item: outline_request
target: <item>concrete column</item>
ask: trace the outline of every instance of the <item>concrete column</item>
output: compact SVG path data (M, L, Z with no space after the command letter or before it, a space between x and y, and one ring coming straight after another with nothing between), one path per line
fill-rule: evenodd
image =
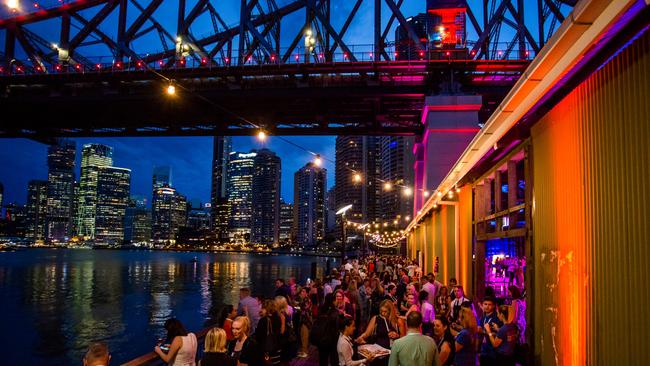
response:
M480 129L478 125L479 121L478 113L482 105L482 97L478 95L438 95L426 97L421 120L425 127L424 135L422 139L423 151L423 163L425 171L421 188L433 192L444 178L476 134Z
M413 146L414 162L414 193L413 218L421 208L426 200L424 196L424 180L426 169L425 170L424 151L424 145L420 136L418 136Z

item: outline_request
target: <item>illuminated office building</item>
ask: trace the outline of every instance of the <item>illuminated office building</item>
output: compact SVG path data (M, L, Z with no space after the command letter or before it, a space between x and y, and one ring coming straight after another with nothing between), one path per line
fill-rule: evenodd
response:
M26 226L26 237L34 240L35 241L43 241L45 238L46 216L47 212L47 181L33 180L28 183L28 193L26 209L27 209Z
M251 229L252 201L252 183L254 171L254 160L258 153L254 152L247 153L233 152L229 155L228 170L228 200L230 208L229 225L229 234L231 241L242 243L248 243L250 240Z
M95 230L95 243L107 245L121 245L124 238L124 222L126 210L129 201L130 193L130 179L131 173L130 169L121 168L109 166L97 166L97 177L96 194L97 200L95 205L96 209L94 226Z
M47 198L46 231L46 239L49 241L65 241L72 235L73 223L73 213L74 185L75 177L74 172L76 148L74 142L63 140L53 145L49 146L47 159L48 171Z
M211 208L212 228L216 237L219 242L228 240L228 232L230 208L228 201L227 191L228 173L228 163L232 146L232 141L231 137L221 136L215 136L213 144L212 178L211 201Z
M267 149L262 149L257 151L257 155L254 159L254 171L252 181L252 206L253 210L251 224L251 243L260 244L271 246L277 246L279 239L280 209L280 191L281 169L281 160L275 153Z
M294 231L296 235L296 245L303 248L314 248L318 243L324 239L325 233L325 210L326 174L326 169L309 162L294 174Z
M77 235L84 239L95 239L95 216L97 211L98 177L98 172L100 167L111 167L113 162L112 158L113 152L113 147L100 144L87 144L83 146L81 155L81 171L79 185L77 229Z

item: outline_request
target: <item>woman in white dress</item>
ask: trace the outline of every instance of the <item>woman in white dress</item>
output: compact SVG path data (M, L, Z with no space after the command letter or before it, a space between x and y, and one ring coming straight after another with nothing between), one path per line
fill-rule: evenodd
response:
M167 339L172 341L166 354L158 344L153 351L166 363L171 366L196 366L197 340L194 333L188 333L184 326L179 320L173 318L166 321L164 326L167 331Z

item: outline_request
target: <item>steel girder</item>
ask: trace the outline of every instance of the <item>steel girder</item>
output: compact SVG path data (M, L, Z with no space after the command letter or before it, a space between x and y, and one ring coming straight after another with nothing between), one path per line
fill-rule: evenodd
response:
M352 24L364 16L360 9L371 9L373 16L372 31L365 35L372 44L371 58L376 61L392 59L387 49L393 44L394 28L397 24L404 28L416 47L422 47L414 30L407 21L407 15L403 11L404 0L231 0L233 9L239 7L239 24L228 25L226 13L234 11L216 8L224 5L214 0L179 0L174 14L177 19L175 28L157 19L164 8L168 12L162 15L168 20L170 4L165 4L165 0L151 0L142 6L137 0L86 0L72 2L50 9L45 9L0 20L0 32L4 32L4 44L1 63L5 65L22 65L26 70L46 72L54 64L82 65L91 68L96 52L85 48L99 44L110 51L113 63L136 59L148 63L160 62L170 66L187 57L205 62L242 64L253 63L285 63L300 53L303 62L331 62L337 50L346 55L346 60L357 61L358 53L353 52L350 30ZM524 15L524 0L477 0L483 5L474 7L471 1L467 11L468 29L477 39L467 45L472 51L471 58L488 60L510 58L529 59L528 52L537 53L575 2L556 0L537 0L537 19L527 19ZM206 30L204 18L210 18L208 34L197 35L192 27ZM301 45L307 31L312 32L310 44ZM49 25L38 30L31 26L45 21ZM157 33L158 39L152 44L151 33ZM296 25L296 16L305 18ZM338 9L334 18L331 7Z

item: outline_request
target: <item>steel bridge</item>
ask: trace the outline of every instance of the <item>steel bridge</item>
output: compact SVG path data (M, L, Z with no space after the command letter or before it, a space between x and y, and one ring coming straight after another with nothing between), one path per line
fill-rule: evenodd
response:
M204 0L170 2L155 0L143 5L137 0L59 0L50 4L20 0L20 8L8 9L0 20L0 50L0 107L7 122L0 125L0 137L27 137L41 140L61 136L239 135L253 133L251 121L275 134L419 134L422 130L421 117L425 96L442 93L482 94L481 116L486 119L553 33L573 5L573 1L537 0L533 11L524 12L524 0L483 0L476 7L463 1L436 0L422 1L419 8L410 7L404 0L243 0L225 4ZM442 22L434 10L437 6L455 11L453 43L434 43L416 22L425 15ZM179 87L175 98L166 97L163 91L170 82ZM441 22L440 33L447 37Z

